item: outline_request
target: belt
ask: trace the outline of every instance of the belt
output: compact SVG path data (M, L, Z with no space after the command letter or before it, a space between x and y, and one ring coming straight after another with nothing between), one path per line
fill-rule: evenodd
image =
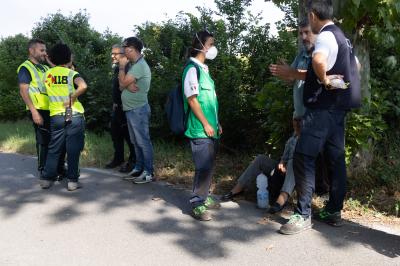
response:
M73 117L83 117L84 115L84 114L79 112L73 111L72 114ZM54 116L65 116L65 112L61 113L59 113Z

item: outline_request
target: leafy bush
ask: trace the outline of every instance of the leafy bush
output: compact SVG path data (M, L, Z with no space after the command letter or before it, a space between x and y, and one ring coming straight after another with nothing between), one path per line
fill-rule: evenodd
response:
M15 36L2 39L0 43L0 120L12 120L24 117L26 113L24 112L25 108L24 104L19 94L19 90L17 82L17 75L16 71L18 67L27 57L27 50L28 38L20 34Z
M247 8L252 1L241 1L215 0L217 8L216 12L200 7L200 16L184 13L178 14L175 18L159 23L148 22L135 28L137 36L145 42L145 57L152 70L152 82L149 98L152 109L151 134L167 141L180 138L172 137L166 123L163 109L167 92L180 82L182 71L194 33L206 28L214 34L219 53L215 60L208 62L211 74L215 81L220 105L220 120L224 130L222 146L230 151L249 149L253 152L270 152L275 157L280 155L286 140L291 133L292 99L291 86L272 77L267 66L282 57L289 62L295 57L297 46L296 18L299 11L298 0L273 0L285 11L286 17L278 26L278 36L271 36L269 24L262 24L260 16L247 13ZM347 163L354 162L364 149L373 153L369 164L374 160L384 166L387 161L384 152L379 149L397 138L397 134L387 134L387 132L396 132L400 121L400 93L399 46L392 40L398 40L398 11L390 1L369 1L341 1L346 5L340 17L346 17L342 25L344 29L352 29L357 25L356 37L362 39L366 54L365 58L370 58L371 82L366 84L365 88L371 96L362 109L350 113L347 120L346 141ZM110 53L112 44L121 42L122 38L110 32L100 33L90 27L88 13L82 12L68 16L57 13L47 16L33 27L32 36L45 40L48 48L61 41L71 46L77 68L89 85L87 93L80 98L85 108L88 128L102 133L108 126L111 107L111 80ZM0 40L0 119L15 119L24 116L24 107L19 95L15 70L21 62L26 59L28 38L21 34ZM383 183L394 185L396 171L384 173L393 166L386 164L387 168L376 166L377 170L382 172ZM363 20L364 11L371 16L371 20ZM393 146L392 154L398 151L398 146ZM370 171L369 165L365 165L364 173ZM369 30L363 34L362 27Z

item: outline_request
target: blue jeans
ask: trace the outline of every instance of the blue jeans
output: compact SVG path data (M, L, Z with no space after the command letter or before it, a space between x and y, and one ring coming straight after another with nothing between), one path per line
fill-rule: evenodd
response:
M200 205L204 202L209 194L209 190L211 185L212 178L215 167L215 163L216 155L218 148L219 141L215 139L207 138L201 138L197 139L190 139L190 143L191 147L193 160L195 165L195 173L193 183L192 196L190 202L193 207Z
M281 192L285 192L289 195L291 195L294 190L295 186L295 178L293 168L293 159L289 159L286 165L286 170L284 182L281 189Z
M340 211L343 207L343 203L346 192L346 180L347 178L345 160L344 139L345 120L346 112L337 110L322 110L308 109L304 117L302 131L297 143L293 161L293 166L295 177L296 189L298 197L298 203L295 212L306 218L311 215L311 202L313 193L315 189L315 174L316 160L320 152L323 151L328 163L328 170L330 178L330 191L329 200L325 208L328 212L335 212Z
M144 170L152 175L154 171L153 164L153 148L149 132L149 123L151 112L149 104L145 104L144 106L133 109L125 112L129 132L131 141L134 145L136 157L136 161L135 168L139 170Z
M57 171L59 159L63 154L64 149L66 150L68 167L66 176L69 181L77 182L79 177L79 164L80 154L84 147L84 141L85 121L83 116L74 116L70 124L65 124L64 116L58 115L50 117L50 142L48 146L48 152L45 167L41 177L41 179L48 180L54 180L57 176Z

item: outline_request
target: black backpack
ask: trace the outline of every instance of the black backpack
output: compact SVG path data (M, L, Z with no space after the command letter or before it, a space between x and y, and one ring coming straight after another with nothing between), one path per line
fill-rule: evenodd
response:
M182 86L182 81L177 84L177 86L168 93L167 98L165 105L165 110L167 117L168 123L171 130L173 134L182 135L186 130L186 126L190 110L189 106L185 113L184 106L184 96ZM193 65L196 69L198 81L200 78L200 71L199 66L195 63L191 61L186 63L184 69L189 65Z

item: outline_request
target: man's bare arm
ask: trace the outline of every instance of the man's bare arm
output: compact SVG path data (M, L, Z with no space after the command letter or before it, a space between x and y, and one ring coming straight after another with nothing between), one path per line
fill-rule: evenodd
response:
M327 76L326 74L327 70L327 57L322 53L317 53L319 52L315 53L312 59L312 64L314 71L316 74L321 83L322 83L326 86L328 86L330 82L330 80Z
M306 76L307 70L296 69L289 66L290 65L282 64L270 64L269 68L273 76L275 76L283 80L289 81L300 80L305 80Z

